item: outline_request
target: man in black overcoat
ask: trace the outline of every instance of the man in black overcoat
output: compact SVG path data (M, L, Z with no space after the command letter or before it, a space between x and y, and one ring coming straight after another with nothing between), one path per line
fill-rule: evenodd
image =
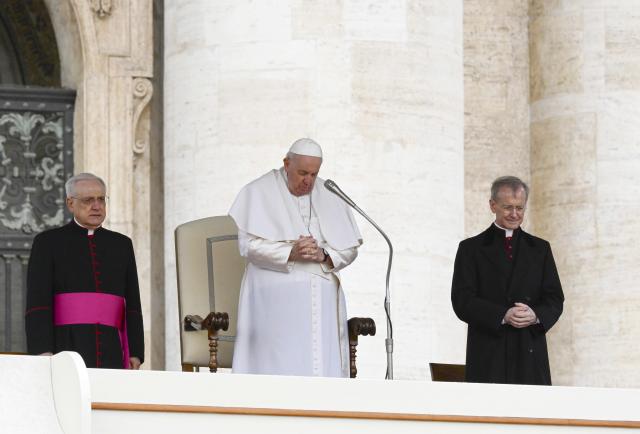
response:
M37 235L33 242L27 273L27 303L25 316L28 353L48 355L67 350L79 352L88 367L138 369L144 360L143 323L136 266L132 241L124 235L102 228L106 215L106 188L102 179L86 172L70 178L66 184L67 205L74 219L62 227L45 231Z
M491 190L490 207L496 218L489 228L476 236L460 242L455 261L452 288L452 304L456 315L468 325L466 357L466 382L550 385L551 380L546 340L546 334L559 318L563 309L564 296L549 242L522 231L521 225L524 217L529 190L527 185L517 177L505 176L494 181Z

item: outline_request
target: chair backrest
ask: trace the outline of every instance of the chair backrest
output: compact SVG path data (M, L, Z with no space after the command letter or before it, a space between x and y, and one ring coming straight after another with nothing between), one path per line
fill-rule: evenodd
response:
M433 363L429 363L432 381L455 382L465 382L465 365L455 364Z
M204 319L209 312L228 312L230 321L228 331L219 331L218 358L218 366L222 368L231 368L236 330L238 299L245 266L245 259L240 256L237 243L237 228L232 218L228 216L215 216L186 223L177 227L175 231L176 259L180 324L181 357L182 363L197 366L209 366L209 349L206 331L185 331L184 322L185 315L199 315Z

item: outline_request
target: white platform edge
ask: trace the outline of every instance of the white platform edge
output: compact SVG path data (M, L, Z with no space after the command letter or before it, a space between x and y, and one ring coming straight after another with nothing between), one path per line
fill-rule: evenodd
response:
M51 357L51 379L55 408L60 426L65 434L91 434L91 401L90 384L87 369L80 355L74 352L61 352Z
M545 418L616 421L640 421L640 412L637 404L640 400L640 390L595 388L499 385L493 384L439 383L420 381L351 380L345 379L227 374L203 374L153 371L120 371L89 369L93 401L106 403L167 404L190 406L208 406L333 411L338 409L342 411L417 414L530 418Z

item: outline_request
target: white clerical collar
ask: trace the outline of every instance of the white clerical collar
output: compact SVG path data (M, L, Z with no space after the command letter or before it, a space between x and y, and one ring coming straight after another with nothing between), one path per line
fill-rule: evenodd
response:
M88 235L93 235L94 233L94 229L91 229L87 228L78 222L76 218L74 216L74 222L79 226L85 229L87 229L88 233Z
M494 225L500 229L505 231L505 237L512 237L513 235L513 230L511 229L504 228L499 225L495 222L494 221Z

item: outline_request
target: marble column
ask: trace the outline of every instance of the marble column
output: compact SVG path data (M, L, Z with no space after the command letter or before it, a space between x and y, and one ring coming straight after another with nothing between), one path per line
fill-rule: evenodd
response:
M209 215L226 214L238 190L248 181L279 165L290 143L299 137L312 136L324 147L325 159L320 176L334 179L389 233L396 250L392 280L396 373L397 378L427 378L429 361L449 361L464 358L464 327L452 313L449 298L451 271L457 240L463 237L464 193L463 133L462 0L336 0L325 2L306 0L249 1L167 0L165 4L165 236L167 304L167 367L179 369L173 231L178 224ZM365 243L356 262L342 274L350 316L373 316L379 326L377 337L360 340L359 375L383 378L385 366L383 297L387 253L385 241L361 218L361 227Z
M494 217L489 208L490 185L495 178L505 175L516 175L528 183L530 179L529 148L529 75L528 0L464 0L464 31L465 149L465 236L473 236L486 229ZM531 217L527 216L524 226L531 227Z
M551 242L566 296L565 313L549 336L552 373L556 384L617 387L640 387L640 348L637 344L640 328L637 318L640 311L640 247L640 202L637 198L640 190L640 55L640 5L633 1L585 1L565 2L533 0L531 4L530 40L531 60L531 144L532 212L537 233Z

